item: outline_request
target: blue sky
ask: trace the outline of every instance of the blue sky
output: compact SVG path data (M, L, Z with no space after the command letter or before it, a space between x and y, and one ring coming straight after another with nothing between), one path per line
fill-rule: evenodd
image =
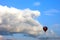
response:
M52 29L55 30L59 34L58 32L59 32L59 28L60 28L60 0L0 0L0 5L5 6L5 5L9 7L14 7L19 9L26 9L26 8L32 9L32 10L39 10L41 12L41 15L37 19L42 25L47 25L49 27L49 29ZM55 29L55 27L54 26L56 25L56 26L59 26ZM53 28L54 28L54 29Z

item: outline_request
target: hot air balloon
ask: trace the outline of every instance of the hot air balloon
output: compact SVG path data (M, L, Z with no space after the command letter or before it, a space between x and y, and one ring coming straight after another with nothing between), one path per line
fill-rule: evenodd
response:
M45 32L48 30L47 26L44 26L43 29Z

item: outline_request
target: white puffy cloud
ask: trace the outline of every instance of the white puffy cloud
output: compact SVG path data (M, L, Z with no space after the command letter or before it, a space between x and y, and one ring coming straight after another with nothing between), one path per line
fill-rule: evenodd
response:
M36 20L34 19L39 16L40 16L40 12L38 10L34 10L28 9L28 8L23 10L12 7L2 6L0 4L0 33L2 30L2 32L6 31L4 32L15 32L24 33L30 36L39 36L44 35L43 28L41 24ZM46 33L49 33L50 32L51 34L50 30L49 32Z
M39 16L40 16L40 12L37 10L32 10L28 9L28 8L23 10L12 7L2 6L0 4L0 31L4 31L13 32L21 32L33 35L37 35L42 32L42 25L36 20L34 19Z

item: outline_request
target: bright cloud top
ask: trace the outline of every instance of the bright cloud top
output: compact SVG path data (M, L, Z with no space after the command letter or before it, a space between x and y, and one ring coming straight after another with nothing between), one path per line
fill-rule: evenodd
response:
M25 10L17 9L12 7L2 6L0 4L0 31L4 31L13 32L20 32L29 34L33 35L37 35L42 33L42 25L36 20L33 18L40 16L40 12L37 10L23 9Z

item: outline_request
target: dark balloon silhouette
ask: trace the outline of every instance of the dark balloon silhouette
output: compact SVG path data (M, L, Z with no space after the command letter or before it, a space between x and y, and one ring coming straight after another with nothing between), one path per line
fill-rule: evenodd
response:
M45 32L48 30L47 26L44 26L43 29Z

